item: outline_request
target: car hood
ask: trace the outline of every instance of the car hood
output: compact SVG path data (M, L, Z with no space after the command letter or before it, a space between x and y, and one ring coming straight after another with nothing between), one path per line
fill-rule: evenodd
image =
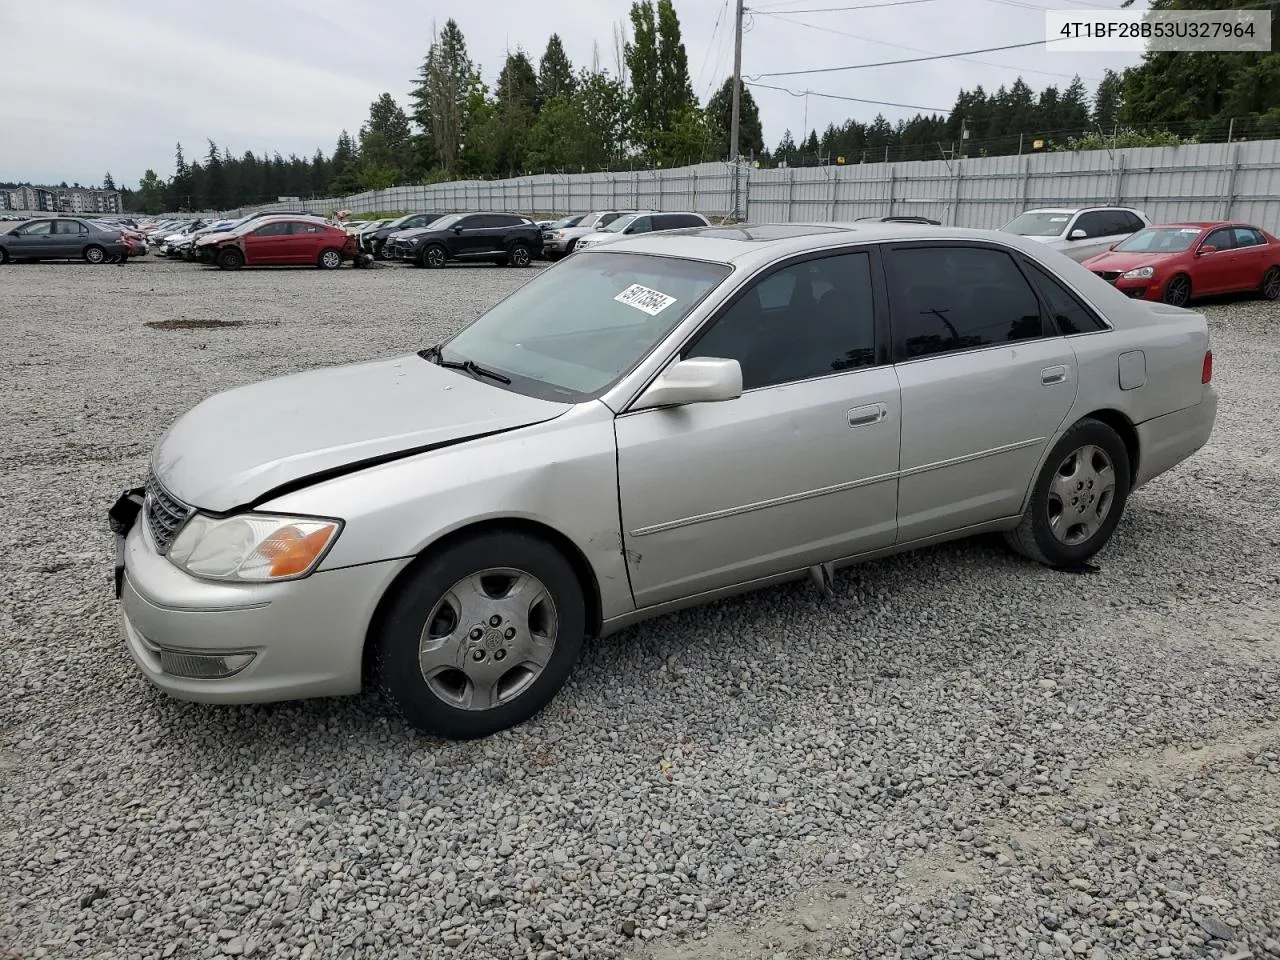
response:
M233 239L238 235L233 232L227 231L219 231L202 235L196 241L198 245L208 244L220 242L229 239Z
M1064 238L1060 235L1050 236L1043 236L1021 235L1025 239L1045 244L1059 244L1064 242Z
M397 230L389 235L387 239L411 239L416 236L422 235L431 231L427 228L423 227L416 227L403 230Z
M572 405L522 396L409 354L392 359L325 368L248 385L210 397L177 420L154 447L151 468L167 490L182 501L210 511L225 511L251 504L272 491L411 454L553 419Z
M1177 255L1170 253L1133 252L1112 252L1108 251L1083 261L1083 265L1092 270L1117 271L1122 272L1146 266L1157 266Z
M611 242L622 239L627 236L621 233L605 232L590 232L579 238L579 245L588 240L593 245Z

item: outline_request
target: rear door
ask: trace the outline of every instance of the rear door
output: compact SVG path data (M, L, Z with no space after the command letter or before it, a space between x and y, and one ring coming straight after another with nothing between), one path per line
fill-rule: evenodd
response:
M523 222L522 218L505 214L489 214L484 217L485 226L483 232L485 243L482 252L491 253L505 252L508 242L512 238L512 231ZM532 242L532 238L526 238L526 246Z
M291 263L311 265L318 263L320 254L325 247L333 246L340 250L345 243L345 235L340 239L331 235L328 227L320 223L298 221L290 224L290 232L288 240L288 254Z
M54 222L54 228L50 236L51 242L50 254L62 258L72 259L80 257L85 247L89 232L87 226L80 221L68 219L61 219Z
M885 249L897 373L902 389L902 441L898 509L898 543L908 543L1018 514L1042 455L1069 413L1076 395L1077 365L1073 349L1051 321L1013 254L996 245L957 243L901 243Z
M287 221L279 221L265 224L247 234L243 241L246 263L252 265L276 265L288 263L288 238L291 224Z
M1234 279L1234 288L1241 291L1258 289L1261 285L1263 275L1270 266L1269 248L1266 240L1256 229L1246 226L1237 226L1232 228L1233 237L1238 259L1238 267Z
M1240 273L1239 254L1236 250L1233 229L1228 226L1211 231L1197 248L1195 269L1192 284L1193 293L1198 295L1224 292L1238 288L1236 280Z

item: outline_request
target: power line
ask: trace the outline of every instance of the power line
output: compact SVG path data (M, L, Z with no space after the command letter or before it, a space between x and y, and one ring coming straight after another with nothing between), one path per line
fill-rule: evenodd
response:
M937 0L887 0L885 2L822 8L814 8L785 11L789 13L815 13L838 12L894 7L932 2ZM751 12L766 12L762 9L747 8Z
M702 79L708 63L712 56L713 49L717 50L717 64L718 62L718 49L715 45L721 21L728 8L728 0L724 0L716 19L710 40L704 53L704 57L694 89L698 91L702 90Z
M810 90L796 91L788 88L753 82L745 82L747 86L762 89L784 92L796 97L814 96L842 101L919 110L947 115L951 112L951 108L933 107L876 100L824 93Z
M768 72L753 76L748 79L755 80L774 77L819 74L869 68L957 58L978 54L1038 46L1052 42L1059 42L1043 39L1013 44L905 59L823 68L813 68L805 70Z
M847 37L868 43L932 55L937 52L867 37L852 33L796 20L785 14L756 11L760 16L767 16L785 22L836 35ZM992 62L969 57L955 57L965 61L1004 69L1070 79L1074 79L1075 74L1071 75ZM1101 78L1081 76L1081 80L1087 80L1094 83L1100 82Z

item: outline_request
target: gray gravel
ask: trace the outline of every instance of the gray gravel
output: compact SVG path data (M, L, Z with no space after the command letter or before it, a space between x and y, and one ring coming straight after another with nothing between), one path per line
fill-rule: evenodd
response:
M146 260L120 268L54 264L0 269L0 493L6 506L0 554L0 784L0 957L316 957L871 957L1280 958L1280 307L1248 300L1211 305L1222 413L1209 448L1137 495L1097 575L1062 575L1014 558L995 539L966 542L844 571L829 602L798 584L662 619L592 646L560 698L534 722L481 743L449 744L418 739L371 698L220 709L171 701L151 690L131 666L117 633L104 512L119 488L141 477L150 445L173 418L211 392L276 374L418 348L454 328L534 273L488 268L221 272ZM146 322L244 320L239 327L163 330Z

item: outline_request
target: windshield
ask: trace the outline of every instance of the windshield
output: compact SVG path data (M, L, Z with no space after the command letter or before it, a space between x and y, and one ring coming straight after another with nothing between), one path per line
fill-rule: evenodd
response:
M432 230L445 229L450 227L463 218L464 214L450 214L435 220L428 218L427 224Z
M602 393L645 357L690 311L732 272L729 266L675 258L629 254L582 252L538 276L484 314L442 346L445 359L470 361L513 378L512 389L548 399L577 402Z
M1071 218L1071 213L1042 213L1024 213L1002 228L1003 232L1024 236L1034 236L1045 237L1058 236L1065 230Z
M564 229L576 226L585 218L583 214L578 216L565 218L554 222L550 226L551 229Z
M1200 228L1190 227L1186 228L1167 228L1145 229L1138 231L1117 245L1113 250L1120 252L1170 253L1187 251L1191 247L1202 232Z
M639 214L632 214L619 217L606 226L600 229L600 232L608 232L617 233L621 232L628 226L638 218Z

